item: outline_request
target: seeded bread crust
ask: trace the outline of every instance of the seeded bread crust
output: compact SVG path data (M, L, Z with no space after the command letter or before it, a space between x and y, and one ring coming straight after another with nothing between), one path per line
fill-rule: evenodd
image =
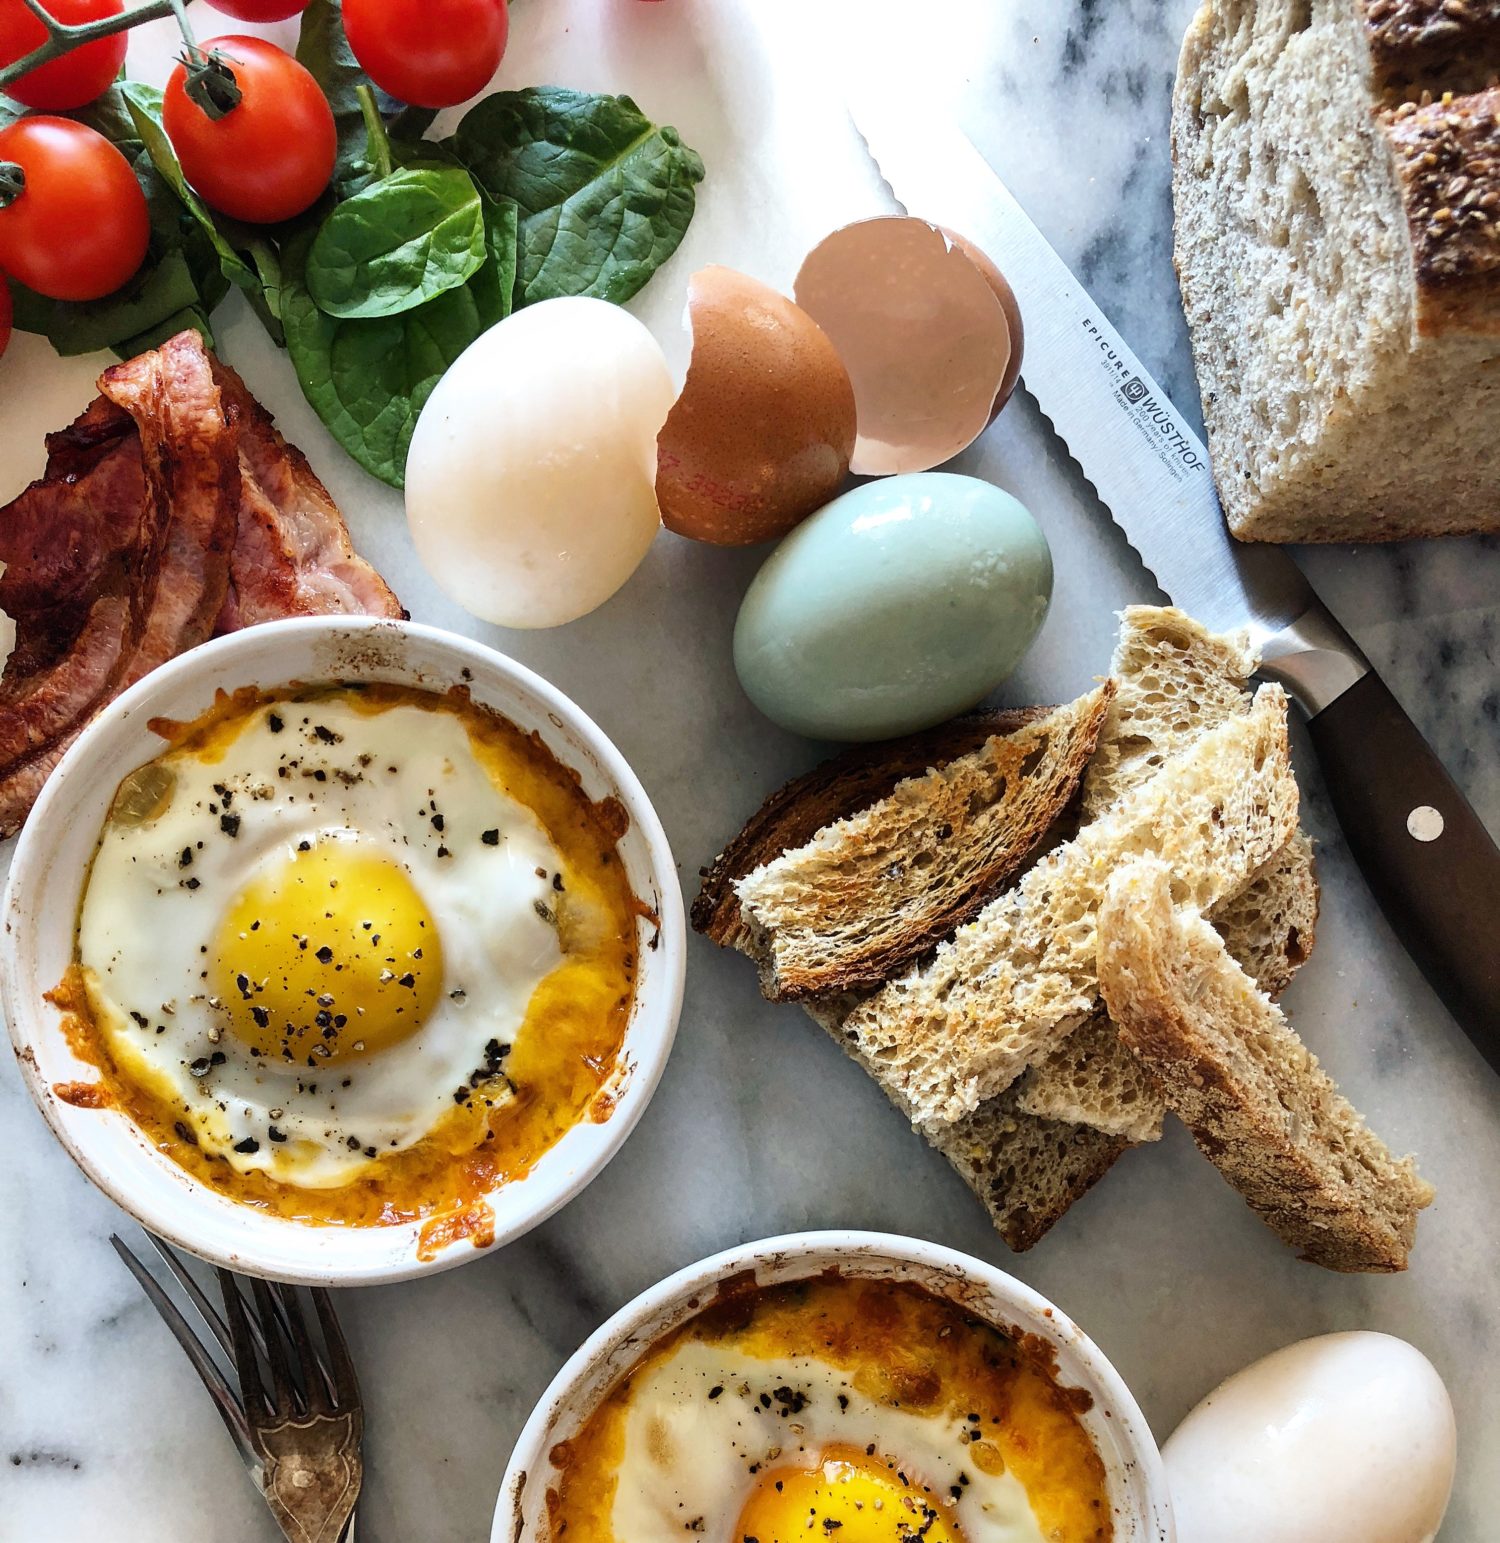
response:
M1173 903L1172 876L1162 863L1147 858L1113 874L1098 922L1101 990L1123 1041L1152 1068L1173 1111L1187 1124L1198 1146L1268 1225L1312 1262L1336 1271L1385 1272L1405 1270L1420 1212L1435 1193L1416 1173L1412 1158L1396 1160L1343 1097L1278 1009L1229 957L1220 938L1202 917Z
M764 960L761 989L772 1000L797 1000L816 994L872 989L922 955L977 912L1027 860L1075 795L1115 693L1110 680L1083 697L1006 735L992 736L979 748L902 782L868 808L824 826L810 842L779 853L734 884L754 955Z
M1180 60L1172 117L1175 254L1216 479L1230 528L1243 540L1371 541L1500 530L1500 122L1493 82L1500 24L1491 0L1207 0L1189 26Z

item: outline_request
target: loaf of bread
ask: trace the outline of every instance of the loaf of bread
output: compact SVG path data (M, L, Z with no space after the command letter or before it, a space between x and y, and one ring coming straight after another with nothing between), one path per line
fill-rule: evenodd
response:
M1230 958L1219 935L1194 910L1174 905L1172 877L1163 863L1148 857L1113 874L1098 923L1101 990L1123 1042L1154 1071L1169 1105L1190 1129L1200 1149L1264 1220L1307 1259L1336 1271L1390 1272L1405 1269L1420 1211L1433 1200L1433 1188L1417 1176L1411 1158L1396 1160L1339 1091L1278 1009Z
M1188 29L1179 65L1172 117L1175 254L1218 488L1232 531L1244 540L1364 541L1500 530L1500 88L1500 20L1494 0L1206 0Z

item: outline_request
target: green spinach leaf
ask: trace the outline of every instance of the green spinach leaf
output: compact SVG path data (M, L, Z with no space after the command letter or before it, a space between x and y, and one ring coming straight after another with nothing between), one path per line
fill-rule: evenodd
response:
M411 310L465 283L487 260L484 213L479 193L468 173L458 168L426 167L398 170L338 205L324 222L311 247L306 268L306 286L320 310L339 318L389 317Z
M306 397L335 438L359 464L377 478L397 488L403 485L408 445L420 411L443 373L483 329L478 306L468 286L447 291L420 307L389 318L339 319L322 313L299 277L288 277L283 293L283 314L289 354Z
M510 314L513 301L517 259L518 212L515 205L508 200L498 204L484 199L485 240L488 259L468 283L479 312L481 326L486 330Z
M112 349L121 360L128 360L145 351L158 347L167 340L186 330L196 330L210 349L214 346L213 334L206 313L198 307L192 307L172 314L147 331L111 345Z
M89 302L61 302L38 295L13 280L14 325L20 330L45 335L60 355L71 356L109 348L125 340L154 330L175 313L200 308L199 286L180 246L153 263L149 261L130 284L108 296Z
M636 293L677 247L694 213L696 184L704 177L703 163L672 128L653 125L629 97L598 96L548 87L497 93L480 102L463 118L450 144L491 200L512 200L520 211L517 305L557 296L583 294L621 303Z

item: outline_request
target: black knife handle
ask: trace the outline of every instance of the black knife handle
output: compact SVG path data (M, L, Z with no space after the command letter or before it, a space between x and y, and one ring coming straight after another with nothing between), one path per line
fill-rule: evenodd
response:
M1495 1070L1500 1073L1500 850L1421 734L1379 676L1371 671L1310 719L1310 729L1325 771L1330 797L1350 847L1390 925L1456 1021Z

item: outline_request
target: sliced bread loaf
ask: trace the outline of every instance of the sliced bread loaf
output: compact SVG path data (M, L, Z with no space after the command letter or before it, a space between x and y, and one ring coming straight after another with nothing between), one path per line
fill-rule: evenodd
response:
M851 1015L847 1028L864 1063L900 1097L917 1125L953 1123L999 1093L1093 1011L1098 999L1096 918L1109 873L1135 856L1153 854L1169 864L1180 900L1204 911L1238 890L1290 839L1297 826L1298 796L1288 757L1285 693L1265 685L1249 710L1206 734L1151 778L1034 865L1014 888L998 897L938 950L930 964L902 973Z
M1500 90L1474 91L1500 63L1493 4L1459 0L1205 0L1190 26L1181 53L1172 116L1175 252L1216 480L1231 529L1242 539L1277 541L1379 540L1500 529Z
M1191 908L1175 904L1173 876L1165 864L1147 858L1113 874L1098 920L1100 986L1120 1036L1157 1076L1170 1107L1186 1122L1200 1148L1271 1227L1310 1260L1334 1270L1387 1272L1405 1269L1419 1213L1433 1198L1432 1188L1417 1176L1411 1158L1396 1160L1342 1096L1277 1008L1230 958L1219 935Z
M811 841L775 855L735 883L752 954L766 961L762 974L763 993L776 1001L876 987L970 918L1019 869L1071 800L1092 754L1115 689L1111 681L1009 734L991 736L981 747L899 783L890 794L857 813L824 826Z

